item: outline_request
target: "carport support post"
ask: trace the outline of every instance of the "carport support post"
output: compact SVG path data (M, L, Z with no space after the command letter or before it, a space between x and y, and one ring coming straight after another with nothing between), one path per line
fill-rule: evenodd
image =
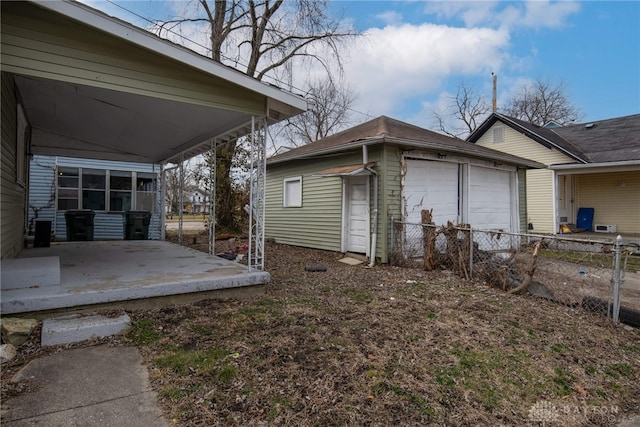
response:
M612 282L613 286L613 298L612 317L615 324L619 324L620 299L621 275L621 265L622 243L622 237L618 235L615 242L614 247L614 273Z
M208 221L209 235L209 254L214 254L215 250L215 217L216 183L217 148L216 140L214 139L211 144L211 149L209 170L210 174L209 181L209 217Z
M183 199L184 193L183 195L184 179L184 154L180 152L179 184L179 213L178 236L178 242L182 247L183 241L183 211L184 203Z

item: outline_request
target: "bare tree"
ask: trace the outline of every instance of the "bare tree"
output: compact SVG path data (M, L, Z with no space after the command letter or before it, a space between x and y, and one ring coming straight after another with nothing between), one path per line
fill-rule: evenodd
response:
M351 90L338 84L331 78L313 83L306 97L310 108L305 112L287 120L283 128L284 139L292 146L297 147L326 137L346 127L349 123L349 110L356 98Z
M491 111L491 107L486 97L480 93L473 87L462 82L458 86L457 92L455 96L450 96L448 100L449 101L444 112L434 112L434 117L439 130L445 134L454 137L465 137L474 131L481 122L488 116ZM453 120L455 124L449 123Z
M165 190L166 188L165 201L169 207L169 215L178 214L181 208L185 206L181 207L180 198L180 189L181 185L180 174L180 166L165 169ZM186 192L190 191L195 186L194 173L187 161L183 166L183 184L184 200L185 202L187 197Z
M577 108L572 105L566 95L564 84L561 82L557 84L537 79L533 83L521 86L520 90L516 94L506 105L502 112L509 116L542 126L552 121L562 125L574 122L579 119L580 114Z
M183 16L179 19L157 22L155 30L162 36L169 32L181 31L181 26L203 24L208 28L210 55L213 60L238 68L248 75L261 81L266 75L282 77L292 81L293 63L314 63L328 71L333 63L340 65L339 46L358 34L350 29L344 30L340 20L330 17L327 0L299 0L286 2L282 0L217 0L213 1L197 0L197 13L192 17ZM237 141L232 141L225 146L225 152L218 156L216 190L216 208L219 224L223 228L233 226L233 207L226 196L232 187L231 166L232 162L226 158L235 156Z

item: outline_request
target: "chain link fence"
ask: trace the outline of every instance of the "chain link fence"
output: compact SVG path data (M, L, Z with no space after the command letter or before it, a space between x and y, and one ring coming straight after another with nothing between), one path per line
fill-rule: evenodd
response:
M452 270L465 279L479 280L510 293L528 293L557 303L578 307L612 317L617 324L618 319L624 322L640 326L640 246L629 242L585 240L573 237L521 234L473 229L467 225L454 225L440 226L410 223L392 220L390 258L390 265L430 270L439 269Z

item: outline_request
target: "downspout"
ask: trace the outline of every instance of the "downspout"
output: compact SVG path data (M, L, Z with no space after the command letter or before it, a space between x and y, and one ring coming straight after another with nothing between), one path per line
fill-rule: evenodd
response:
M378 174L373 168L366 166L368 163L368 152L367 145L362 145L363 155L363 164L367 170L372 174L373 178L373 198L374 196L373 205L373 232L371 236L370 257L370 262L368 268L374 267L375 263L375 257L377 241L378 215Z

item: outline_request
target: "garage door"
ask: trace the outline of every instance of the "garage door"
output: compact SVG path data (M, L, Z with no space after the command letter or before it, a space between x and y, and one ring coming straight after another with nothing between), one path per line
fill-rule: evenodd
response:
M470 184L469 205L469 222L474 228L484 230L496 230L515 231L512 227L513 210L516 204L511 202L513 197L511 186L511 178L512 172L476 166L471 166L469 180Z
M450 221L457 223L459 212L459 167L457 163L422 160L407 160L403 192L404 209L406 223L421 223L421 211L433 209L432 216L435 225L442 225Z

